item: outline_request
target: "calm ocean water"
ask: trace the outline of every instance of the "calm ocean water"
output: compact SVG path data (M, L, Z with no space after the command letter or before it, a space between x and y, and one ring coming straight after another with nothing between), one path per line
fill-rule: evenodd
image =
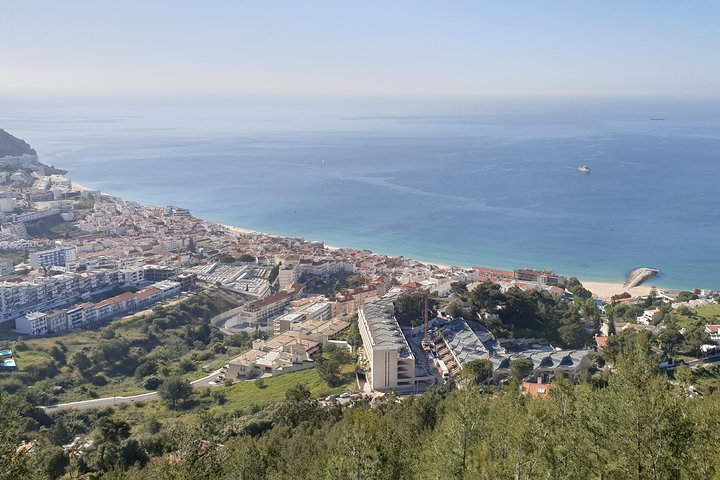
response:
M158 205L173 204L189 208L197 216L254 229L444 263L512 268L519 267L552 268L559 272L595 280L621 280L627 271L642 265L662 269L663 275L655 284L671 288L720 287L720 103L703 101L520 101L488 102L432 101L302 101L296 100L218 104L80 106L0 103L0 126L36 147L42 160L68 170L72 180L125 198ZM593 169L589 176L576 171L584 163Z

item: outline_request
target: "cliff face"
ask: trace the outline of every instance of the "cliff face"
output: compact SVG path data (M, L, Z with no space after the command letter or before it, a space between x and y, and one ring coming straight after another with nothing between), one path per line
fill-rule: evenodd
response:
M11 157L18 157L24 155L28 155L37 156L36 151L30 147L29 143L17 138L1 129L0 130L0 157L8 156Z

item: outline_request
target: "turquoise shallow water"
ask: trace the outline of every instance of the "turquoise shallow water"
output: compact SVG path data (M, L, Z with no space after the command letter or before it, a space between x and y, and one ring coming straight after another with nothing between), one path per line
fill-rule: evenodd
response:
M640 100L590 101L419 102L297 101L190 105L34 106L15 103L1 108L0 126L32 143L44 161L66 169L73 180L126 198L160 205L175 204L187 207L197 216L264 231L322 240L328 243L448 263L506 268L523 267L552 268L562 273L595 280L620 280L627 271L642 265L661 269L664 275L655 283L669 288L720 287L720 188L720 103ZM593 169L591 175L580 174L576 168L585 163Z

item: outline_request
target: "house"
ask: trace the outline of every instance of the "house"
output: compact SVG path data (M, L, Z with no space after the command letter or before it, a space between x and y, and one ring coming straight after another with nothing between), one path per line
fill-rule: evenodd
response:
M644 325L653 325L657 324L660 320L662 315L659 309L652 309L650 310L645 310L642 316L637 317L637 323Z
M705 332L709 334L710 340L720 345L720 324L707 324L705 327Z
M548 384L544 383L541 376L539 376L536 382L523 382L521 385L521 392L532 397L539 398L543 398L548 396L550 391L554 386L553 384Z

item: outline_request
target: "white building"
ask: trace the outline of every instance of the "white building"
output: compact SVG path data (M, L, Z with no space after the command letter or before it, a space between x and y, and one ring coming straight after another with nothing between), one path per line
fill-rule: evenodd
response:
M391 297L386 296L378 300L365 302L360 308L358 314L358 324L363 343L363 347L370 369L367 375L367 379L373 390L403 390L407 391L416 387L417 383L421 381L433 381L431 376L416 377L415 357L394 316L394 308Z
M16 320L16 331L19 333L33 335L43 335L48 333L47 314L40 312L31 312L17 319Z
M0 212L5 213L9 213L14 211L17 207L17 200L14 198L0 198Z
M10 259L0 259L0 276L11 274L14 272L14 268L13 263Z
M77 256L77 249L74 245L67 247L59 247L43 251L30 253L29 258L30 263L33 269L46 268L54 266L59 266L66 267L69 262L76 260Z

